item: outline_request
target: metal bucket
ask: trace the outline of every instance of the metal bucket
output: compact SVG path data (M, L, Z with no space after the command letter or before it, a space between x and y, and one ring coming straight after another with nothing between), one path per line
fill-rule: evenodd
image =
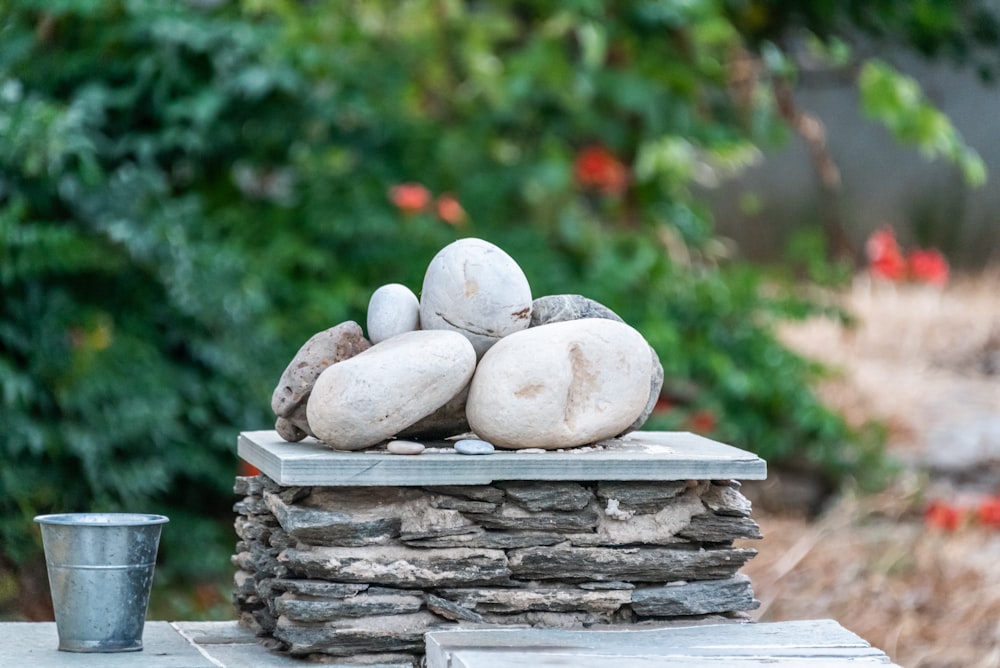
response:
M74 652L113 652L142 650L142 636L162 525L170 520L161 515L120 513L72 513L34 517L40 525L59 642L58 650Z

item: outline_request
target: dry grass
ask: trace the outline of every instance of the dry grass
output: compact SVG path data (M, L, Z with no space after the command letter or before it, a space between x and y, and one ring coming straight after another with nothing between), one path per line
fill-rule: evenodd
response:
M898 455L919 454L929 443L920 435L930 429L947 429L981 413L1000 415L1000 351L1000 273L989 273L978 277L961 279L943 291L928 287L874 283L861 278L841 299L844 307L858 320L852 328L831 320L819 318L785 327L780 335L794 349L832 366L834 377L818 389L826 402L857 422L874 417L886 422L890 429L890 446Z
M756 545L761 554L746 567L762 605L756 616L763 620L832 618L887 652L897 664L911 668L1000 668L1000 532L972 524L953 532L926 526L920 512L928 496L950 494L953 499L983 491L957 489L921 472L921 463L934 456L948 434L958 435L971 421L1000 418L1000 369L994 368L1000 356L1000 276L995 274L958 282L942 292L914 287L858 284L843 297L845 305L859 320L852 330L822 319L788 328L782 335L797 350L836 366L840 372L820 389L825 399L858 421L876 417L890 425L890 450L912 464L908 473L882 494L872 497L844 496L815 522L788 516L758 516L765 538Z

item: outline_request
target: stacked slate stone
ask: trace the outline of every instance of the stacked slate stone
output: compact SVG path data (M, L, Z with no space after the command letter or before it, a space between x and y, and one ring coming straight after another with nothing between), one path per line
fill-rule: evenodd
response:
M758 526L750 517L750 504L734 481L608 482L517 481L442 487L282 487L264 475L237 478L236 530L238 535L235 602L242 621L273 646L297 655L326 655L347 663L410 666L422 657L425 631L466 626L508 625L551 628L638 628L699 620L738 620L757 605L748 578L737 572L756 550L734 546L735 539L760 538Z

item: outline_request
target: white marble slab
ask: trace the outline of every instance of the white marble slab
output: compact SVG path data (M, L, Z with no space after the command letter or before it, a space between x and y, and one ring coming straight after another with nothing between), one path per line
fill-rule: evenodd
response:
M503 480L631 481L704 480L761 480L766 478L766 462L755 454L687 432L635 432L622 438L604 442L603 447L529 453L498 450L495 454L474 456L455 453L448 442L427 442L428 451L420 455L394 455L383 450L335 451L312 439L297 443L286 442L272 430L242 432L238 440L238 455L281 485L351 486L411 486L487 484Z

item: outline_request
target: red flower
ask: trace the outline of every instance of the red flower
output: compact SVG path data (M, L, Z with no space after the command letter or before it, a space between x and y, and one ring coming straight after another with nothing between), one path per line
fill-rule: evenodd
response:
M872 274L880 278L892 281L899 281L906 277L907 269L907 264L899 247L892 229L888 227L882 227L871 235L866 242L865 248L869 263L869 268Z
M908 258L909 274L912 279L933 285L942 286L947 284L949 277L949 266L947 261L941 253L935 249L917 250L910 253Z
M653 411L653 414L660 415L670 412L674 406L673 402L668 398L662 395L657 398Z
M957 529L961 523L962 519L962 511L957 507L938 501L934 501L929 504L925 510L924 515L924 520L927 525L933 528L943 529L949 531L953 531Z
M256 467L250 464L244 460L239 460L239 476L255 476L261 474L260 470Z
M389 200L403 212L407 214L412 214L417 213L425 209L430 204L431 198L431 194L427 188L418 183L403 183L391 187L389 191Z
M436 207L437 215L444 221L452 225L457 226L465 223L467 219L467 215L464 209L456 198L450 194L446 193L439 196L436 201Z
M987 526L1000 529L1000 495L989 498L981 503L977 509L977 514L979 522Z
M715 430L717 423L717 419L714 413L708 410L701 410L690 415L687 420L686 423L690 431L701 434L710 433Z
M628 169L616 156L602 146L593 146L584 149L577 155L574 165L574 175L577 182L584 187L596 189L606 194L613 195L622 193L628 186Z

